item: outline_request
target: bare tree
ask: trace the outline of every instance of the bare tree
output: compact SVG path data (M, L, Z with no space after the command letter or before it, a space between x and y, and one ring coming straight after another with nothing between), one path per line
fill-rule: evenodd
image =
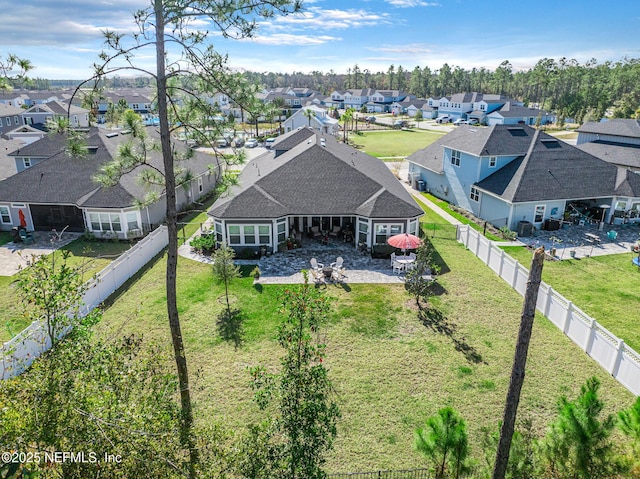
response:
M508 462L521 390L523 385L529 344L531 336L539 287L540 285L545 253L543 246L535 250L532 261L525 294L521 320L509 387L505 405L504 414L496 456L492 479L504 479Z

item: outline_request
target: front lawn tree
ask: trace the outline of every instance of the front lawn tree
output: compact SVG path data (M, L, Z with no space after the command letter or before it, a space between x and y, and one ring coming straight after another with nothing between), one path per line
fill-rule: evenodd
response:
M253 36L259 19L294 13L302 7L298 0L230 0L223 2L208 0L150 0L149 5L133 14L138 31L130 36L108 30L104 32L108 51L101 52L99 63L94 64L95 74L91 81L124 71L129 71L150 76L155 87L161 151L163 162L164 193L166 202L166 223L168 231L166 282L167 310L179 382L182 419L180 431L182 445L189 450L188 477L196 477L197 453L192 433L193 417L188 371L178 311L176 287L178 248L176 190L177 184L174 169L174 153L171 140L171 130L180 127L186 132L207 138L201 120L213 117L214 106L201 98L219 92L224 93L241 105L251 97L245 93L247 85L239 74L231 74L224 57L217 53L210 41L210 31L217 31L225 38L244 38ZM148 68L142 58L151 54L155 57L155 68ZM182 88L180 80L185 77L192 80L190 89Z

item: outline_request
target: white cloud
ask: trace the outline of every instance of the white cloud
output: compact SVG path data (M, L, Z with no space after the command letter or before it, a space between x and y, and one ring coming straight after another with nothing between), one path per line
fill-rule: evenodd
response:
M390 15L385 13L377 13L362 9L351 9L347 10L331 9L324 9L317 7L311 7L302 13L283 17L279 17L268 22L261 23L261 28L268 29L279 30L295 28L299 29L310 28L325 30L330 30L366 27L374 27L391 22Z
M277 33L272 35L258 36L243 41L247 41L265 45L293 45L297 46L314 45L318 45L330 42L343 40L339 37L335 37L323 35L314 36L312 35L300 35L280 33Z
M442 5L436 2L427 2L420 0L387 0L387 3L394 6L402 8L415 7L437 7Z

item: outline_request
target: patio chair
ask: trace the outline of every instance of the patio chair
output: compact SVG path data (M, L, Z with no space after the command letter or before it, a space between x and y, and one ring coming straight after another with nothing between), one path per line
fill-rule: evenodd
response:
M409 258L413 260L414 262L416 259L416 254L413 252L412 251L409 255Z
M339 269L343 267L343 263L344 261L342 257L338 256L336 259L336 261L331 263L330 266L335 269Z
M616 241L618 234L616 231L610 230L612 231L608 231L607 234L608 239Z
M35 241L32 232L28 232L24 229L19 229L19 234L20 238L24 244L33 244Z
M337 225L334 225L332 229L329 233L329 236L338 237L341 231L341 227Z
M313 269L313 267L310 271L312 279L313 279L314 283L318 284L325 283L325 278L323 273L321 270Z
M310 232L312 236L312 237L316 238L317 237L322 236L322 233L319 226L313 226L310 228Z
M324 268L324 264L320 263L317 262L316 258L311 258L310 260L311 268L316 271L322 273L322 269Z
M399 273L403 272L404 270L404 264L400 263L399 262L394 260L392 264L392 268L394 273L398 272Z
M390 256L390 265L393 269L394 264L396 261L396 254L394 251Z

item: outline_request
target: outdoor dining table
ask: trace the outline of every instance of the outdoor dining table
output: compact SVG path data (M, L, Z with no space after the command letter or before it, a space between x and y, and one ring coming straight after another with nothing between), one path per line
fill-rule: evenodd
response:
M409 265L415 262L415 259L409 256L396 256L395 261L397 263L401 265L403 269L406 269L408 265Z

